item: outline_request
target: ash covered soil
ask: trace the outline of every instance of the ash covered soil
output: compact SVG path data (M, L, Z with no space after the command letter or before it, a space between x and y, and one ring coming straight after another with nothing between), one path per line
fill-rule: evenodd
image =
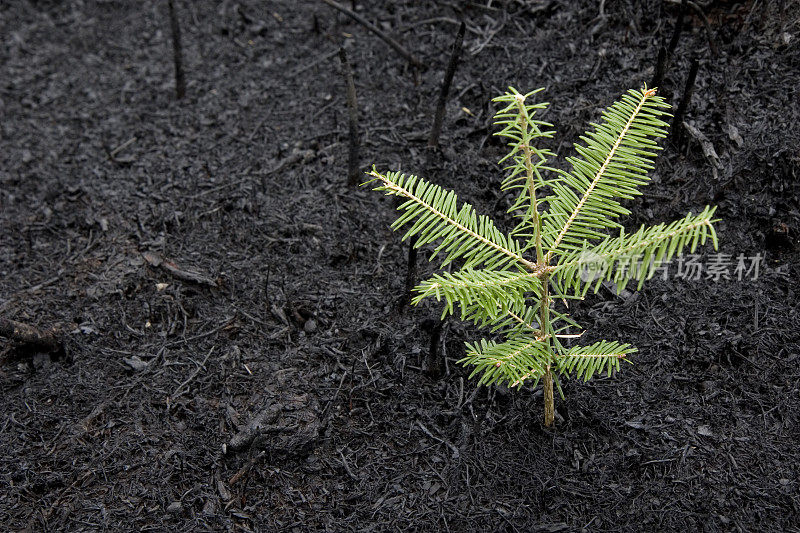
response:
M547 146L563 160L586 127L624 91L652 81L659 46L670 41L680 11L674 3L528 1L460 2L356 2L358 13L401 42L424 63L417 70L364 27L320 1L176 2L184 44L188 96L176 101L166 1L13 1L0 5L0 136L0 316L60 333L65 353L37 353L1 338L0 523L14 531L172 530L291 531L798 531L800 507L800 388L797 284L800 181L798 2L700 2L704 17L690 8L660 91L677 109L693 58L701 62L685 122L699 132L667 141L643 196L629 202L628 227L669 221L709 204L718 205L720 252L733 258L729 280L669 276L622 295L603 289L570 309L590 339L619 339L641 350L617 376L566 385L554 428L543 428L541 391L479 388L456 362L483 332L456 320L447 321L436 344L446 364L435 377L428 356L441 309L434 301L401 311L408 248L390 229L395 203L375 192L347 187L347 111L338 51L343 45L353 63L359 107L363 165L423 174L506 224L511 197L498 191L504 147L493 135L491 99L511 85L525 92L542 86L557 133ZM440 151L425 149L433 108L460 19L468 23L463 52L448 102ZM733 272L738 256L761 258L758 274ZM696 260L706 266L718 255L704 247ZM420 277L434 269L420 256Z

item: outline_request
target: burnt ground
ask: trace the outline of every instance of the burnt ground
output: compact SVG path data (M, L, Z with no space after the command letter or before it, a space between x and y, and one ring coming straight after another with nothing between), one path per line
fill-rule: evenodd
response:
M588 123L623 92L653 79L658 45L671 39L678 11L674 2L589 2L497 0L490 2L359 2L358 12L406 45L425 65L415 71L379 38L319 1L176 2L182 25L188 86L186 99L175 100L166 1L38 1L0 3L2 66L0 73L0 316L61 333L66 353L40 354L1 338L0 519L4 530L481 531L800 531L800 389L797 285L800 177L799 10L796 2L703 2L709 27L691 10L660 91L678 105L693 57L701 63L686 121L707 138L719 159L705 153L695 134L667 144L643 196L630 203L629 227L671 219L716 203L721 253L764 257L757 279L654 279L641 291L617 295L604 289L572 307L591 339L619 339L640 347L634 361L615 377L566 385L554 428L542 427L541 391L478 388L456 362L481 331L453 319L445 324L439 342L446 360L444 376L431 378L427 357L440 308L432 301L400 314L407 248L390 229L394 204L374 191L346 187L347 113L337 50L344 45L356 71L363 164L423 173L505 223L509 197L498 193L503 146L492 135L490 99L512 85L524 91L543 86L557 134L549 146L563 159ZM425 151L432 112L459 18L468 24L461 63L454 79L439 153ZM700 263L711 261L713 249L702 249ZM420 257L420 276L434 271Z

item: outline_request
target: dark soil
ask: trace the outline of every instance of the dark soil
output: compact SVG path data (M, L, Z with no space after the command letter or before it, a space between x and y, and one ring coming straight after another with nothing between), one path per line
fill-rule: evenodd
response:
M542 86L558 133L549 146L563 158L589 123L624 91L652 81L659 46L671 39L679 10L675 2L587 2L513 0L356 2L359 13L402 43L425 64L416 70L376 36L320 1L176 1L184 44L187 96L176 101L167 1L21 1L0 3L0 136L0 316L62 334L65 353L42 354L1 338L0 521L4 530L63 531L129 530L368 531L800 531L800 336L797 332L800 207L799 5L792 1L703 1L709 26L691 9L660 90L677 108L693 57L701 64L685 120L707 138L719 159L706 155L696 135L667 143L644 195L631 203L630 227L670 220L708 204L718 204L720 253L764 257L757 279L654 279L641 291L617 295L604 289L572 307L590 338L618 339L639 346L635 361L616 376L566 385L554 428L543 428L541 391L478 388L456 361L483 332L452 319L440 333L445 375L432 379L427 358L441 307L430 301L400 314L408 249L390 229L394 202L370 190L347 188L347 108L337 50L344 45L354 67L362 137L362 164L422 173L504 222L510 198L498 192L504 148L492 135L490 99L511 85L525 91ZM468 22L464 52L451 89L439 152L429 153L425 146L444 69L461 17ZM707 248L697 251L706 265L715 253ZM434 267L420 258L420 277Z

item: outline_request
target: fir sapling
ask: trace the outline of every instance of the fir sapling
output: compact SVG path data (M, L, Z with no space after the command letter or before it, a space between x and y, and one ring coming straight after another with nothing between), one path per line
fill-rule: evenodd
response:
M429 296L444 302L443 318L458 309L460 316L490 330L494 338L467 345L467 352L461 363L474 366L471 376L480 375L479 384L501 383L518 388L527 383L543 383L546 427L554 421L554 382L562 396L559 377L573 376L586 381L596 375L616 371L637 349L628 344L604 340L588 345L569 346L581 327L567 314L566 300L583 298L589 290L597 291L602 283L611 281L620 291L635 280L640 288L659 266L687 248L693 251L710 239L717 248L712 206L672 222L627 232L617 219L631 213L619 201L639 195L659 149L655 141L666 136L668 104L651 89L630 90L602 113L602 120L575 145L577 156L566 158L572 169L566 172L546 165L554 153L536 146L535 141L552 136L551 124L533 119L537 111L546 108L546 103L529 104L530 97L542 89L524 95L512 88L494 101L501 105L494 122L502 129L495 134L508 139L509 153L499 162L510 172L500 187L516 196L510 209L517 224L509 233L501 231L490 218L478 214L469 203L459 203L455 193L419 178L395 172L379 173L374 167L369 174L376 190L403 198L393 229L405 229L403 240L416 237L415 247L436 243L431 259L440 258L442 268L451 263L460 268L452 272L442 271L415 287L414 305Z

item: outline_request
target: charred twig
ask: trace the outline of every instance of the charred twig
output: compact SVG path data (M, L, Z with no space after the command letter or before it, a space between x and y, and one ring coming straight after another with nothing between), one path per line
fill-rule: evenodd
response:
M667 58L667 52L665 47L661 46L658 53L656 66L654 76L651 83L651 88L659 88L662 83L666 68Z
M348 185L353 186L357 184L359 173L359 148L358 123L358 115L356 93L352 69L345 52L344 48L339 48L339 54L346 86L348 114L349 134L348 180Z
M417 421L417 425L422 431L422 432L430 438L444 444L451 450L453 454L453 458L456 459L460 456L460 451L453 443L448 440L434 435L421 421Z
M345 14L372 32L388 44L399 54L415 67L423 66L419 59L409 52L395 40L383 32L368 21L352 10L332 0L321 0L321 1Z
M718 56L718 52L715 43L710 23L708 18L705 14L702 8L696 3L690 0L689 0L688 4L698 15L703 23L706 32L710 50L713 56L716 57Z
M117 155L137 141L137 137L132 137L125 142L121 145L113 149L113 150L104 145L104 149L108 158L112 163L122 166L126 166L131 164L136 160L133 158L118 158Z
M186 90L186 83L183 69L182 50L180 29L173 0L168 0L169 13L172 36L174 64L175 68L176 94L177 99L181 99L185 96Z
M696 78L699 68L699 62L697 58L693 58L681 101L673 118L671 130L675 142L679 144L682 137L682 127L684 116L690 104Z
M261 172L263 185L266 187L267 182L266 178L271 175L287 168L297 163L306 163L312 159L316 155L314 150L306 149L296 147L292 149L291 154L284 159L276 166L268 170L262 170Z
M310 69L320 64L329 60L338 54L340 52L338 50L334 50L329 52L324 55L319 56L312 61L296 69L289 74L289 78L293 78Z
M114 158L121 152L130 146L138 140L135 136L129 139L122 144L110 151L110 157Z
M408 31L416 27L428 24L443 23L447 23L452 24L458 26L462 23L454 18L448 17L434 17L415 21L409 23L398 31L403 33ZM471 27L467 27L467 30L473 33L479 33L475 29Z
M214 350L213 345L211 349L207 354L203 361L195 370L185 381L181 383L169 398L169 401L172 402L185 392L183 389L200 373L200 371L205 369L205 365L210 357Z
M668 58L671 58L677 46L683 27L687 4L687 0L682 0L681 3L677 20L667 51Z
M491 28L487 27L486 31L482 33L484 37L483 41L478 43L472 47L469 51L472 56L478 55L493 39L505 26L508 19L504 13L503 20L494 20Z
M352 480L358 482L362 480L359 477L355 475L347 462L341 449L338 452L340 456L340 462L348 475Z
M45 332L33 326L12 320L0 317L0 335L24 346L43 352L59 352L63 350L63 344L57 337L54 332Z
M656 68L653 80L650 86L654 88L660 87L664 79L665 74L668 69L677 46L684 24L684 20L688 3L687 0L680 0L680 6L678 15L672 36L667 47L660 47L659 50Z
M417 271L417 263L418 249L416 245L417 241L417 236L411 236L409 239L409 246L408 261L403 295L399 302L399 310L401 314L405 311L405 308L411 304L412 296L412 291L416 283ZM426 152L425 162L423 175L429 175L439 152L434 149L428 149Z
M333 397L329 400L320 416L320 419L325 420L330 408L335 400L337 399L339 394L341 391L345 379L347 376L348 372L345 368L345 370L342 374L339 384L335 393Z
M185 270L180 268L173 262L154 252L144 252L142 255L147 263L154 267L159 267L164 269L178 279L191 282L208 285L214 287L218 287L217 281L199 273Z
M269 425L274 423L280 414L280 405L276 405L271 399L267 404L266 408L263 409L250 420L247 425L240 430L232 437L227 445L227 449L236 452L242 451L248 448L259 434L261 434Z
M446 107L446 102L457 65L461 50L466 28L466 24L462 21L459 28L452 50L450 58L445 74L437 105L428 146L432 148L438 146L441 129Z
M247 474L252 467L262 458L266 455L266 451L262 451L248 460L248 461L239 471L230 478L228 484L232 486L236 484L243 476Z
M692 8L702 21L706 32L711 52L716 57L718 53L714 40L709 20L704 11L704 7L691 0L687 0L688 7ZM667 0L671 3L678 4L683 0Z

